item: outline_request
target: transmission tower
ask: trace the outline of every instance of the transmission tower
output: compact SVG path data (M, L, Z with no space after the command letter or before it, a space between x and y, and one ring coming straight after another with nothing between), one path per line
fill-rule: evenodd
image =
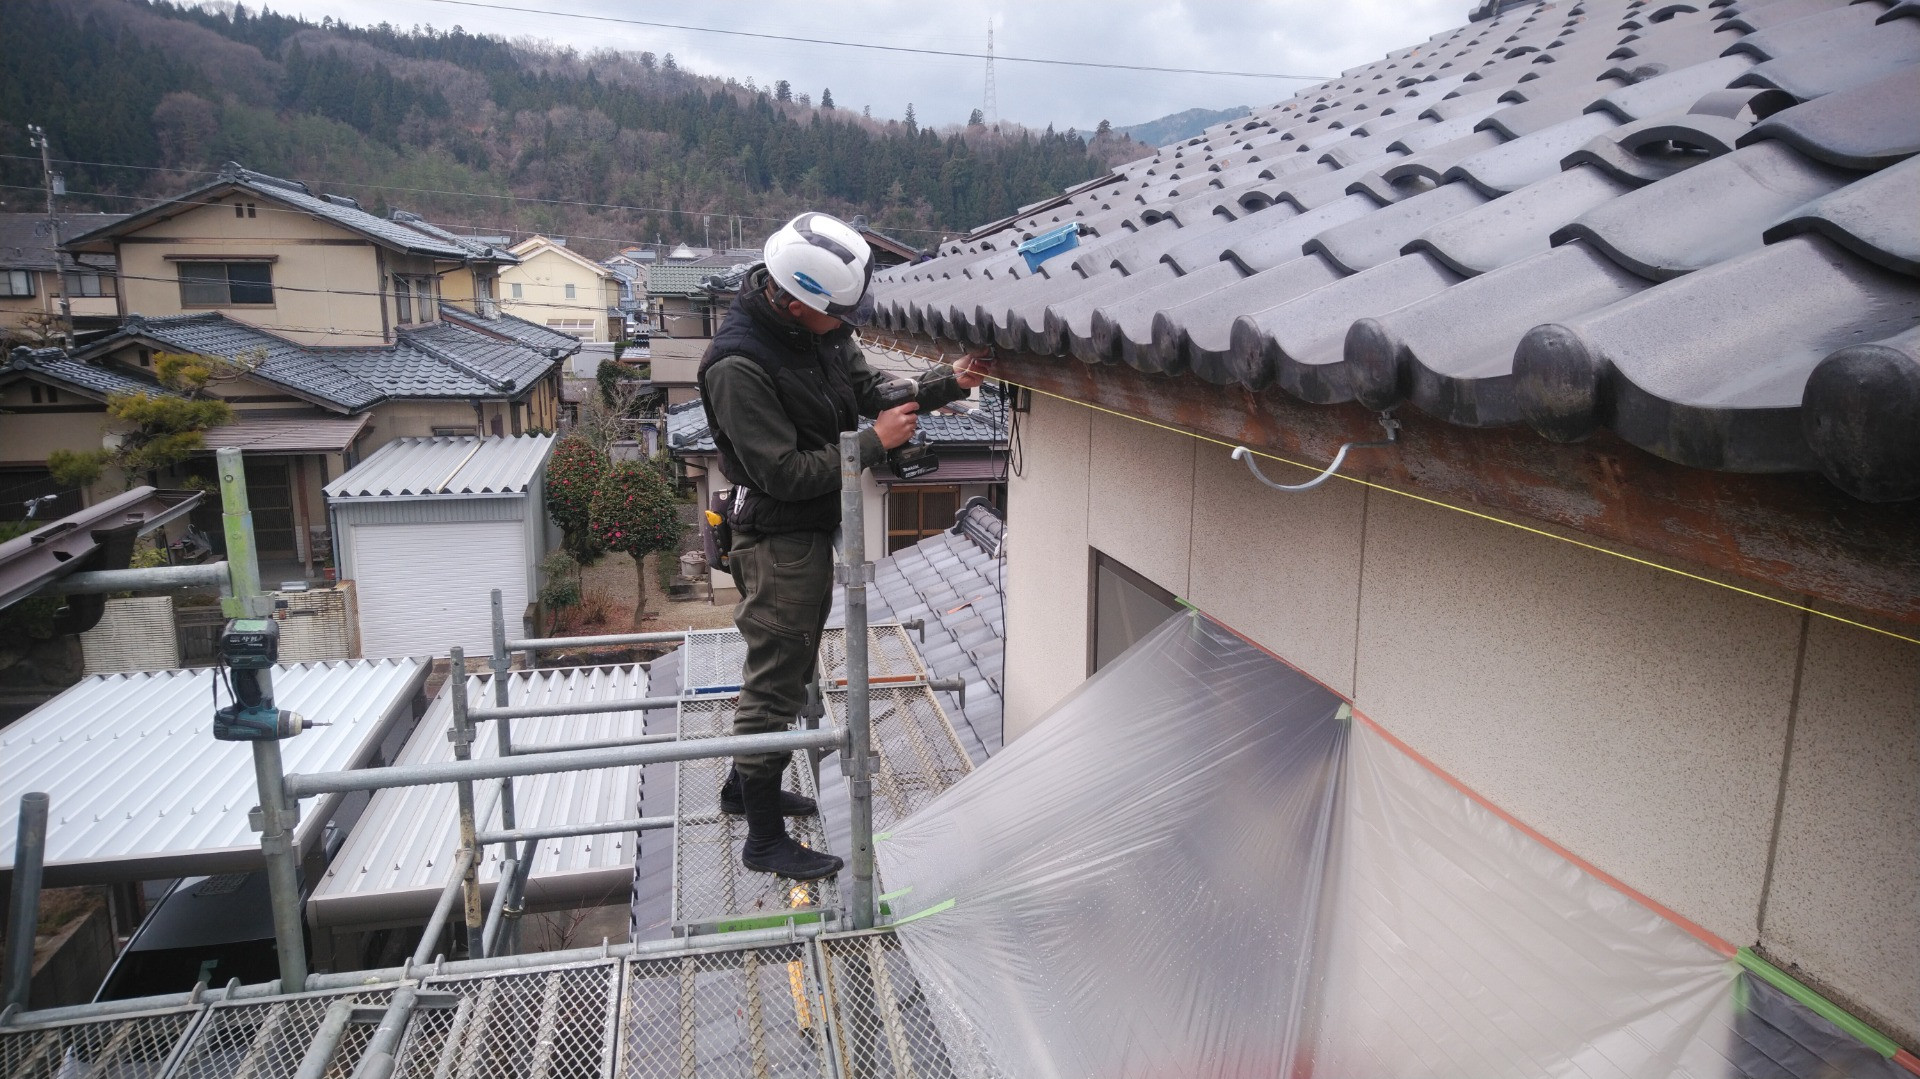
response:
M993 24L990 16L988 26L984 91L984 103L983 110L989 131L997 132L998 124L993 43Z

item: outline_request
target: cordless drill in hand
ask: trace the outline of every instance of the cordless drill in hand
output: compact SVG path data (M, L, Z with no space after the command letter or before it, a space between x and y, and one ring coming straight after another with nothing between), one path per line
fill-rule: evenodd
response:
M940 462L923 434L917 430L909 441L888 451L887 462L890 471L898 478L908 480L936 472ZM881 383L875 390L880 400L879 408L882 412L917 400L919 389L918 383L905 379L893 379Z

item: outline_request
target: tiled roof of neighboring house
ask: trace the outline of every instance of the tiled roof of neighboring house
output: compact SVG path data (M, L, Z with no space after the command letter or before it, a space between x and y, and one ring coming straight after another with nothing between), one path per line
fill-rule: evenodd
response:
M370 424L372 416L364 414L348 418L252 418L242 414L241 419L235 423L207 429L202 436L203 447L208 451L231 447L254 453L284 453L341 452L349 450Z
M33 350L17 346L0 368L0 381L12 374L33 374L60 382L81 391L102 397L117 393L172 394L154 380L125 371L76 359L57 347Z
M955 415L942 411L920 414L918 429L931 444L942 445L976 444L992 445L1004 442L1007 436L1004 407L995 393L983 387L979 402L957 402L948 409L967 409L967 413ZM712 454L716 450L701 402L698 398L666 409L669 450L675 454ZM871 426L871 420L862 417L861 430Z
M439 307L443 319L487 333L507 337L533 348L544 350L557 349L560 356L571 354L580 348L581 342L578 337L503 312L490 317L443 302Z
M0 269L21 269L43 271L75 269L76 263L70 255L56 252L53 246L54 239L47 215L28 213L0 213ZM125 215L109 214L57 214L58 234L63 240L110 225L124 219ZM115 262L111 255L101 256L89 256L91 268L111 269Z
M677 260L650 267L647 277L647 292L649 296L704 297L708 293L700 284L705 278L722 275L734 266L746 266L758 259L745 256L713 255L694 260Z
M324 347L302 345L215 312L154 318L130 317L117 334L88 346L83 356L105 354L130 339L141 339L181 352L247 359L251 376L282 386L303 397L343 411L358 411L392 398L493 398L518 396L545 375L557 360L541 351L507 342L451 322L398 331L394 346Z
M1690 467L1751 472L1820 472L1854 496L1876 501L1920 497L1920 367L1920 109L1920 5L1812 0L1656 5L1634 0L1585 0L1571 5L1528 4L1450 31L1149 157L943 248L935 260L876 274L881 324L887 328L1259 389L1274 385L1307 402L1415 407L1463 427L1525 425L1554 441L1579 440L1603 426L1650 452ZM1065 224L1080 226L1079 246L1030 271L1014 247Z
M554 445L554 435L404 437L387 443L358 465L324 487L330 500L403 496L501 496L524 493L542 469Z
M478 236L457 234L425 220L418 215L408 211L395 209L390 215L391 220L433 238L459 247L468 252L471 258L510 265L519 263L519 258L510 251L503 237Z
M962 678L967 684L965 708L954 693L937 694L975 765L1000 749L1003 741L1001 683L1005 631L1001 551L1004 523L996 510L975 498L961 511L955 529L923 540L875 562L874 586L869 593L869 622L879 623L921 618L925 623L925 640L915 645L935 678ZM844 591L837 588L829 625L844 625Z
M227 162L215 180L148 209L94 229L85 234L66 238L72 243L83 243L106 238L100 235L142 226L149 221L173 215L181 206L197 203L218 192L236 188L279 202L358 233L394 249L441 258L463 260L476 257L463 242L439 237L405 223L382 218L366 211L352 198L332 194L316 196L306 184L249 170L233 162Z

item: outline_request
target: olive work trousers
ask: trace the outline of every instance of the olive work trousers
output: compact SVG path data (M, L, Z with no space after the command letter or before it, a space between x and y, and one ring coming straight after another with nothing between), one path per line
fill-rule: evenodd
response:
M746 655L733 729L736 736L785 730L807 704L807 686L814 680L821 634L831 607L834 559L831 532L804 532L763 536L736 533L730 554L731 573L743 597L734 609L736 626L745 641ZM734 763L744 779L779 774L787 768L791 753L738 756Z

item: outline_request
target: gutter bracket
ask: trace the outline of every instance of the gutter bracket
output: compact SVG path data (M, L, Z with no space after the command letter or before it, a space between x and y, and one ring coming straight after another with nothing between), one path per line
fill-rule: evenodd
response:
M1305 492L1320 486L1339 472L1349 451L1359 449L1382 448L1398 444L1401 423L1388 412L1382 411L1377 417L1386 434L1385 440L1366 442L1352 442L1342 444L1327 467L1312 479L1293 485L1276 483L1264 474L1255 459L1255 454L1245 445L1236 446L1231 453L1232 459L1243 461L1255 478L1268 487L1278 491L1293 493Z

